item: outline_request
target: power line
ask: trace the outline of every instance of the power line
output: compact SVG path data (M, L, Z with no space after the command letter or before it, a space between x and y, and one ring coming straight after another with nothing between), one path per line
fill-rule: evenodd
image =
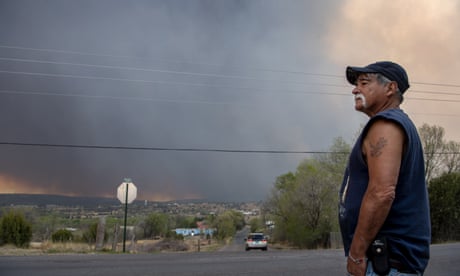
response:
M237 75L214 74L206 73L199 73L193 72L158 69L135 67L104 65L96 64L78 63L64 62L46 61L33 59L11 58L0 57L0 60L13 61L44 64L63 65L86 67L96 68L111 69L134 71L158 73L185 75L208 77L222 78L242 80L247 80L265 82L276 82L296 84L311 85L328 85L321 83L315 83L301 82L289 80L284 80L264 79L248 77ZM459 93L432 91L415 90L411 90L412 92L423 93L450 95L460 95ZM427 83L417 82L413 82L414 84L418 84L435 86L456 87L460 87L460 85L446 84ZM323 74L309 73L309 75L326 76ZM346 87L348 86L342 85L334 85L341 87ZM330 77L334 76L339 77L334 75L326 75Z
M121 55L115 55L101 54L86 52L73 51L69 50L49 49L27 47L15 46L4 45L0 45L0 48L25 50L55 53L68 54L90 56L103 57L118 58L133 59L145 61L145 58L140 58L135 56ZM330 77L342 79L345 78L341 75L327 74L288 70L271 69L256 67L243 67L232 67L237 69L242 68L260 71L273 72L295 74L308 75ZM222 67L222 64L216 64L199 62L177 61L166 60L150 59L150 61L157 61L178 64L182 64L203 65L217 67ZM433 83L427 82L422 82L412 81L412 84L426 85L431 86L456 87L460 87L460 84ZM441 92L427 91L425 92L430 93L439 93ZM145 70L149 69L135 68L130 68L132 69ZM94 66L105 66L103 65L91 65ZM223 74L222 77L226 77Z
M210 101L188 100L180 100L160 99L145 97L119 96L95 95L80 94L76 93L50 92L25 91L17 90L10 90L0 89L0 94L25 95L49 96L56 97L74 97L79 98L102 99L122 100L137 101L145 101L158 102L175 103L198 104L204 104L233 105L251 105L251 103L245 102L244 103L238 102L230 102ZM342 93L322 92L294 91L278 90L284 94L290 94L321 95L350 97L350 95ZM460 102L460 100L445 99L423 98L410 97L410 100L430 101L437 102L451 102L453 103ZM269 92L263 92L266 93L277 93L274 91Z
M431 101L448 102L460 102L460 100L444 99L438 99L426 98L422 98L410 97L410 100L416 100L427 101Z
M349 152L342 152L320 151L298 151L276 150L248 150L228 149L206 148L177 148L155 147L139 147L117 146L89 145L63 144L32 143L6 142L0 142L0 145L21 146L42 147L65 148L92 149L126 150L153 151L166 151L189 152L209 152L232 153L253 153L282 154L330 154L334 153L341 154L349 154Z
M64 148L90 149L115 150L127 150L150 151L164 151L187 152L206 152L229 153L243 153L266 154L350 154L350 152L322 151L299 151L277 150L248 150L228 149L206 148L178 148L156 147L139 147L117 146L89 145L63 144L32 143L6 142L1 142L0 140L0 145L19 146L41 147ZM425 152L425 154L445 155L450 154L460 154L460 152Z
M136 67L116 66L110 65L102 65L82 63L60 62L50 61L46 61L31 59L9 58L0 57L0 60L14 61L45 64L62 65L74 66L95 68L112 69L134 71L171 74L186 75L205 77L224 78L242 80L247 80L265 82L276 82L297 84L312 85L323 85L319 84L301 82L289 80L284 80L264 79L249 77L238 75L212 74L208 73L200 73L184 71L157 69L146 68ZM309 73L309 75L324 76L323 74L319 74Z
M414 93L414 92L418 94L429 94L444 95L455 96L459 96L460 94L460 92L457 93L453 92L448 92L436 91L432 91L416 90L417 89L413 90L411 88L410 93Z
M134 56L122 55L118 55L100 54L96 53L75 51L67 50L51 49L39 48L27 47L4 45L0 45L0 48L24 50L55 53L68 54L87 56L103 57L116 58L121 58L139 60L145 61L147 59L144 57L142 58ZM345 77L342 75L329 74L319 73L314 73L301 71L287 70L272 69L268 68L252 67L241 67L232 67L237 69L240 68L262 71L284 73L295 74L308 75L330 77L343 79ZM222 67L221 64L208 63L200 62L178 61L164 60L154 59L150 59L150 61L156 61L177 64L203 65L217 67ZM437 83L412 81L411 83L414 84L432 86L455 87L460 88L460 84Z
M158 81L138 79L119 78L105 77L99 77L79 75L69 74L62 74L42 73L32 72L18 71L0 70L0 73L12 74L27 75L37 76L52 77L83 79L98 80L104 80L125 82L144 83L161 84L189 86L205 87L224 88L242 89L251 90L272 90L269 88L240 87L215 85L199 83L189 82L180 82L162 81ZM337 87L344 87L343 85L339 85L320 83L311 83L307 85L319 85Z
M453 87L460 88L460 85L456 84L435 83L421 82L411 82L414 84L426 85L431 86L436 86Z
M132 70L148 72L156 72L172 74L190 75L245 80L250 80L264 82L271 81L305 85L328 86L344 88L346 85L340 85L324 83L317 83L299 82L287 80L261 79L234 75L216 74L198 73L192 72L132 67L118 66L63 62L46 61L34 59L10 58L0 57L0 60L40 63L63 65L80 66L100 68L124 70ZM244 90L263 90L265 93L281 91L281 89L267 88L239 87L220 85L213 85L201 83L189 82L165 81L157 81L138 79L101 77L67 74L58 74L44 73L26 72L3 70L0 73L18 74L39 76L86 79L99 80L121 81L143 83L152 83L164 85L177 85L203 87L222 88ZM225 103L201 101L183 101L147 98L118 97L110 96L92 96L76 94L71 94L72 97L106 98L125 100L143 100L163 102L174 102L216 104L233 104L231 103ZM61 53L115 57L121 57L119 56L94 54L78 52L47 49L40 49L0 45L0 48L6 48L28 50L45 51ZM341 93L321 92L311 92L303 90L296 90L291 89L287 90L282 90L283 94L291 93L302 94L332 95L349 96ZM449 95L458 96L460 94L451 92L443 92L412 90L412 92L430 94L434 93L438 95ZM459 100L438 99L424 98L410 98L414 100L429 101L452 102L460 102ZM424 85L436 85L450 87L460 87L460 85L448 84L439 84L423 82L412 82ZM43 92L32 92L29 94L52 96L66 96L62 94ZM310 75L336 77L336 75L332 75L309 73L305 73ZM12 90L1 90L1 93L5 93L16 94ZM22 91L17 94L28 94ZM127 58L134 58L136 57L120 56Z
M65 65L89 67L111 69L125 70L150 72L185 75L220 78L226 78L240 80L246 80L264 82L274 82L300 85L319 86L328 86L345 88L349 86L344 85L323 83L302 82L289 80L264 79L232 75L202 73L157 69L153 69L133 67L102 65L79 63L57 62L28 59L8 58L4 58L0 57L0 60L18 61L27 62L61 65ZM74 78L93 79L119 81L142 82L161 84L176 84L192 86L201 86L220 87L235 88L230 86L224 86L201 84L197 83L183 82L152 81L148 80L136 79L119 78L99 77L67 74L38 73L34 72L27 72L4 70L0 72L0 73L21 74L25 75L48 76L55 77ZM411 92L426 94L447 95L451 95L458 96L460 93L436 91L411 90ZM456 87L456 85L447 85L439 84L439 86ZM237 88L238 89L255 89L253 88ZM438 85L433 83L431 85ZM311 75L315 75L312 72ZM320 76L321 74L316 74Z
M12 49L33 51L75 55L86 56L101 57L118 58L138 60L144 61L147 59L145 57L140 58L140 57L125 55L114 55L85 52L68 50L50 49L40 48L26 47L6 45L0 45L0 48L8 49ZM259 71L294 74L307 75L330 77L342 79L345 77L341 75L318 73L314 73L301 71L273 69L269 68L254 67L232 66L232 68L239 69L249 69ZM154 59L148 59L150 61L162 62L166 63L177 64L181 64L202 65L216 67L222 67L222 64L207 63L201 62L179 61L166 60ZM411 83L414 84L432 86L455 87L460 88L460 84L437 83L412 81Z
M433 113L425 113L411 112L412 115L430 116L434 116L451 117L460 117L460 115L452 114Z
M37 76L54 77L71 78L84 79L99 80L122 81L131 82L148 83L168 85L176 85L191 86L202 87L223 88L243 90L283 91L283 93L317 94L324 95L345 95L340 93L320 92L307 92L303 90L287 89L266 88L248 87L240 87L220 85L213 85L200 83L188 82L166 81L158 81L138 79L119 78L103 77L86 76L82 75L64 74L40 73L34 72L14 71L4 70L0 70L0 73L13 74L28 75ZM460 94L446 92L424 91L413 90L412 92L423 93L435 93L441 95L452 95L456 96ZM341 85L322 83L302 83L308 85L329 86L343 88L347 86ZM417 98L413 98L420 100L445 101L451 101L449 100L429 99Z
M207 101L186 101L182 100L178 101L177 100L157 99L145 97L119 96L92 95L74 93L54 92L23 91L19 90L12 90L0 89L0 94L11 94L34 95L47 96L70 97L95 98L104 99L133 100L160 101L158 102L173 102L196 103L223 103L214 101L213 102ZM272 90L268 92L259 92L265 94L270 94L278 92L282 92L282 94L297 94L320 95L324 95L343 96L350 97L350 94L327 92L315 92L288 90ZM223 102L226 104L232 104L234 103L228 102ZM264 90L262 89L252 89L255 90ZM225 88L232 88L230 87L222 87ZM249 89L248 87L243 89Z
M103 57L116 58L120 58L137 60L146 61L144 60L176 64L181 64L202 65L216 67L222 67L222 64L207 63L201 62L180 61L176 61L155 59L150 59L143 57L142 58L134 56L123 55L119 55L99 54L95 53L74 51L68 50L48 49L16 46L0 45L0 48L10 49L27 50L34 51L55 53L66 54L70 54L84 56ZM288 70L284 70L265 68L255 67L231 66L231 68L240 69L248 69L258 71L281 73L297 74L302 75L313 75L318 76L331 77L343 79L343 76L341 76L330 74L314 73L299 71Z
M74 94L70 94L46 92L21 91L17 90L0 90L0 94L10 94L17 95L15 94L26 95L51 96L56 97L75 97L80 98L103 99L121 100L138 101L146 101L157 102L174 103L197 104L207 104L214 105L212 104L229 105L236 105L234 104L243 105L250 105L247 103L225 102L209 101L187 100L177 100L159 99L143 97L119 96L110 96L94 95Z

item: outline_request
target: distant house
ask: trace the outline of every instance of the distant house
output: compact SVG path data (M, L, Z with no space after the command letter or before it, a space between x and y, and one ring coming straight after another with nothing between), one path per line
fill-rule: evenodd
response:
M193 236L202 234L203 235L210 235L212 236L215 230L216 229L208 228L207 225L197 222L197 228L177 228L174 230L179 236L179 234L185 237L186 236Z
M197 228L177 228L174 230L176 233L176 234L184 236L193 236L197 234L200 234L200 230Z

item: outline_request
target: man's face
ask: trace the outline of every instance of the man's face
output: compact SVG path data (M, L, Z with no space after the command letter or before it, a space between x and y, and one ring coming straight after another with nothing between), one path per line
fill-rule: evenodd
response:
M369 115L376 111L384 97L385 93L384 94L385 85L378 83L376 74L362 74L358 77L355 88L351 91L355 97L355 110L363 112Z

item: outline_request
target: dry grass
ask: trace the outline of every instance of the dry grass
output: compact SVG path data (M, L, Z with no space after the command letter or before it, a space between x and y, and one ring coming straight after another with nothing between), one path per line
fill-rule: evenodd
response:
M0 247L0 255L12 255L16 256L29 255L38 255L58 253L89 253L94 250L88 244L80 243L71 243L73 242L65 243L39 242L32 242L29 246L29 248L19 248L13 245L7 245Z
M44 252L40 249L34 248L28 248L26 249L22 248L18 248L12 245L5 245L1 247L0 248L0 256L9 256L7 255L16 256L35 255L42 255L43 253Z
M184 241L164 240L139 240L134 243L130 241L126 241L126 252L133 253L173 252L194 252L199 251L203 252L216 251L224 245L213 240L211 242L205 239L200 239L197 237L187 237ZM81 254L96 253L95 248L85 243L81 243L69 242L65 243L43 242L31 242L29 248L18 248L12 245L5 245L0 248L0 256L4 256L8 255L13 256L39 255L52 254ZM111 248L111 244L107 244L101 252L112 252ZM116 252L112 253L121 253L123 247L122 243L118 243Z
M189 251L193 251L208 252L216 251L225 245L224 243L213 240L200 239L199 237L193 237L185 240L185 241L189 246Z

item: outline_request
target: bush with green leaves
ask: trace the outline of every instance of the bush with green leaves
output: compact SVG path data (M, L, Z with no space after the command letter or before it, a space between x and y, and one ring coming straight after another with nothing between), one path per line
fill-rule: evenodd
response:
M254 217L256 218L252 218L249 222L250 230L250 232L264 232L265 228L265 227L264 223L262 219L258 217Z
M436 178L432 179L429 186L429 193L431 214L432 236L433 242L456 241L460 240L460 173L448 173Z
M83 232L82 239L83 241L88 243L89 244L94 244L96 241L97 234L98 228L98 223L96 222L89 225L86 231ZM104 234L104 242L107 242L108 238L108 234L107 229L105 229Z
M329 239L329 233L338 230L337 216L338 196L338 188L343 177L343 172L346 166L347 158L350 147L340 136L334 142L328 154L315 156L304 160L299 164L296 171L286 173L277 177L270 195L264 204L263 210L264 216L275 222L276 226L271 234L271 238L277 242L287 243L293 246L312 249L328 247Z
M93 223L89 225L87 230L83 232L82 239L84 241L88 243L88 244L92 244L96 242L97 230L97 223Z
M213 222L213 225L216 230L215 237L220 240L223 240L230 237L234 236L237 230L241 230L245 226L244 215L240 212L233 210L229 210L217 216Z
M11 210L2 216L0 223L0 245L7 244L12 244L18 247L28 247L30 242L32 238L32 228L31 223L27 221L22 213L17 211Z
M73 236L72 232L66 229L61 229L52 234L52 241L55 242L59 242L63 243L68 242L73 240Z
M145 238L153 238L159 236L165 236L169 229L168 228L168 215L161 213L156 213L156 212L149 215L145 219L143 223L143 234Z

